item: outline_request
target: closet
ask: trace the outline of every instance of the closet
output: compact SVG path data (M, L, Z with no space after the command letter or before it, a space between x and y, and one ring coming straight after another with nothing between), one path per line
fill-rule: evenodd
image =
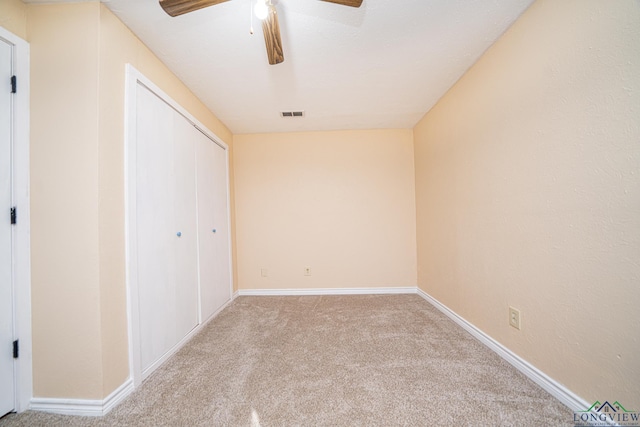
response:
M129 196L129 230L130 254L129 287L133 369L134 380L141 381L173 353L203 324L231 299L231 288L228 189L228 155L226 146L212 139L204 128L158 89L136 72L130 71L135 78L135 88L129 84L129 116L130 125L128 146Z

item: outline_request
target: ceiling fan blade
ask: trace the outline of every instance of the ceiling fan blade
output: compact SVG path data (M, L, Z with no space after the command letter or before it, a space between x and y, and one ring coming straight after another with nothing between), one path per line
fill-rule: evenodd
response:
M166 13L173 17L177 16L210 6L225 2L230 0L159 0L159 3Z
M330 2L346 6L355 7L357 8L361 6L363 0L322 0L325 1Z
M269 11L267 17L262 22L263 31L266 47L269 64L273 65L284 62L284 57L278 19L276 10L273 5L269 5Z

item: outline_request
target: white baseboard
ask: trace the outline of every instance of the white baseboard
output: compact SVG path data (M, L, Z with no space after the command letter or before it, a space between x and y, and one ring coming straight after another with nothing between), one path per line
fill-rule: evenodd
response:
M423 298L486 346L562 403L573 411L582 411L590 406L586 401L523 359L463 318L437 300L418 288L417 293Z
M377 294L416 294L417 287L382 287L380 288L323 288L301 289L241 289L236 292L236 296L293 296L316 295L354 295Z
M108 396L104 399L103 408L103 416L109 412L123 400L131 394L134 390L133 379L129 379Z
M132 379L129 379L103 400L68 399L52 398L31 398L30 410L41 411L66 415L87 416L101 416L105 415L130 394L134 389L133 383Z

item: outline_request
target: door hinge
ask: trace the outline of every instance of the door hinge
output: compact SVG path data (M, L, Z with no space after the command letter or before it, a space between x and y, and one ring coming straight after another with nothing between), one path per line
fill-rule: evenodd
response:
M16 207L12 207L11 210L10 215L11 225L15 225L17 222L17 212Z
M15 359L19 357L19 342L20 341L16 340L14 341L13 342L13 358Z
M17 93L17 79L15 75L11 77L11 93Z

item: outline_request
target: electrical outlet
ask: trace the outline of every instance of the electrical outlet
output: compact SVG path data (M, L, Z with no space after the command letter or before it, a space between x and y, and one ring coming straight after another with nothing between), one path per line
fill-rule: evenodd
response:
M509 307L509 324L514 328L520 330L521 328L521 319L520 312L519 310L512 307Z
M268 269L264 268L261 268L261 277L267 277L269 276Z
M307 276L311 276L311 268L309 267L305 267L304 270L304 275Z

